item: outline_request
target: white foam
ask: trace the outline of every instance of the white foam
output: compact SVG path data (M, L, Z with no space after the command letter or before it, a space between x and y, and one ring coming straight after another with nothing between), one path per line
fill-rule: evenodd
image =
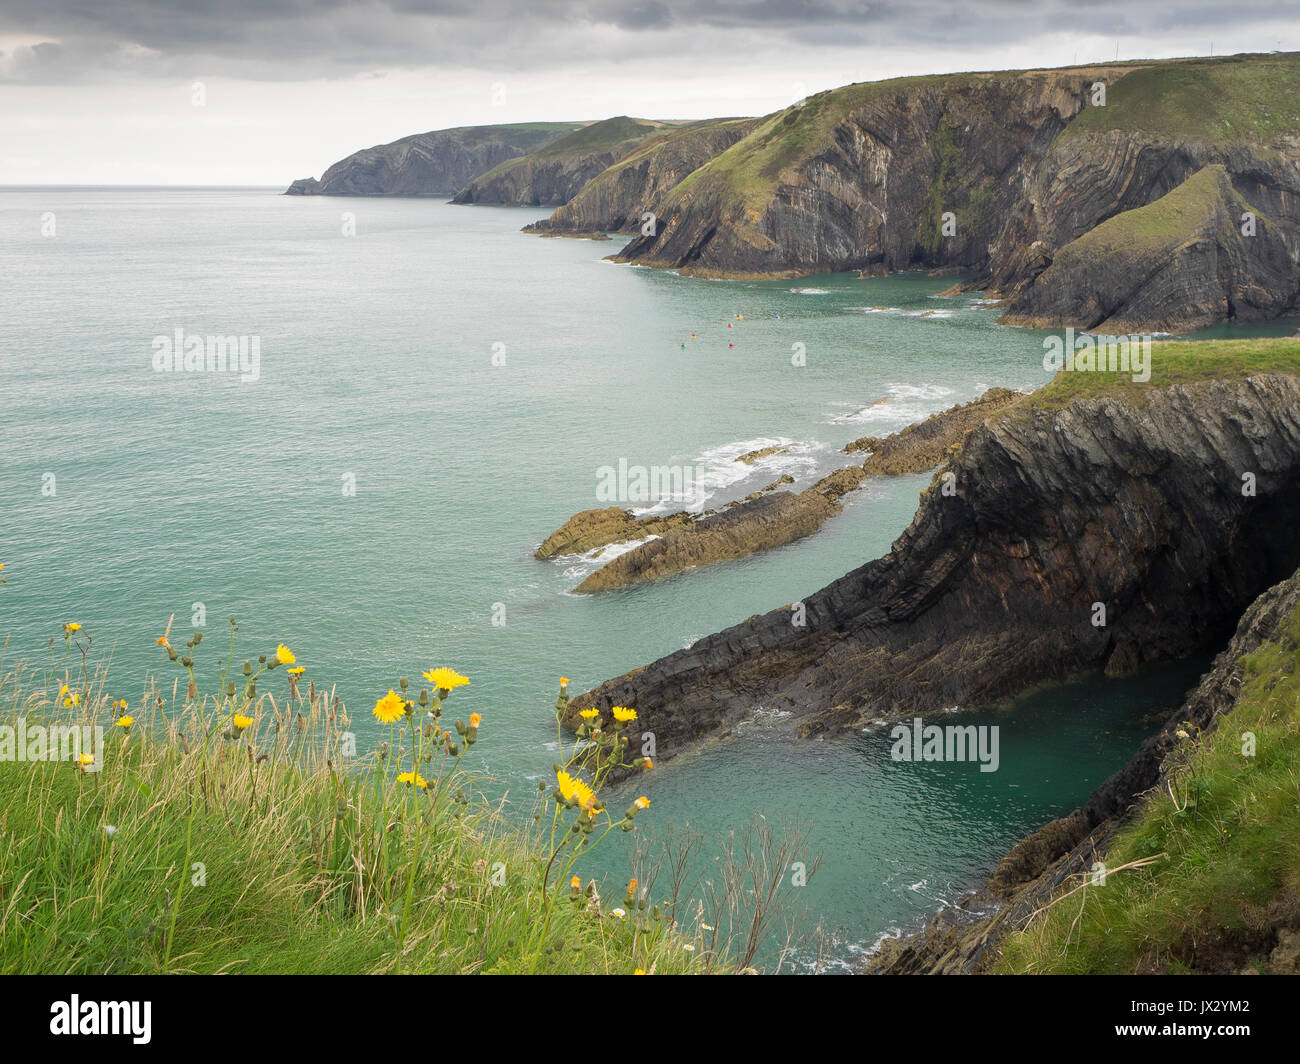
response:
M897 428L922 420L952 404L953 389L936 384L914 385L896 383L887 386L887 395L880 400L847 414L839 414L831 419L834 424L860 424L879 425L882 429Z
M819 463L818 455L828 449L826 445L816 441L803 442L784 437L761 437L724 444L704 451L688 465L702 471L700 477L684 485L684 493L667 496L648 506L631 510L636 517L671 512L683 509L699 512L766 486L784 474L797 478L815 473ZM779 451L746 464L736 460L740 455L777 446Z
M790 293L805 295L815 295L828 294L829 290L812 287L799 287L789 289Z
M639 539L611 544L593 549L583 554L558 555L555 560L559 563L565 565L563 572L565 577L579 581L610 562L614 559L660 537L656 535L650 535Z

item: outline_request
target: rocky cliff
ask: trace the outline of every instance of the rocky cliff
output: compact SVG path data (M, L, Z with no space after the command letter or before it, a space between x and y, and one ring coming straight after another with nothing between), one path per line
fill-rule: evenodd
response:
M743 139L652 200L657 232L633 240L616 258L706 276L785 276L846 269L961 268L966 288L985 288L1012 301L1012 321L1099 326L1109 322L1154 330L1237 317L1273 317L1295 307L1300 274L1300 57L1291 54L916 78L855 85L823 93L765 119ZM1160 212L1126 217L1174 192L1208 167L1211 175ZM1089 245L1079 240L1116 215L1127 219ZM1240 231L1245 209L1257 216L1254 235ZM1070 299L1076 281L1085 287L1078 305Z
M714 120L696 123L655 136L618 162L602 171L548 218L526 227L524 231L558 235L573 235L609 232L636 233L643 227L642 217L660 195L673 187L702 165L744 137L758 123L757 119L740 118Z
M1276 341L1276 364L1284 370L1233 377L1234 344L1217 345L1223 378L1146 388L1124 383L1096 394L1060 395L1061 381L970 433L925 494L913 522L886 554L805 598L800 608L778 607L575 698L573 707L633 705L658 739L660 757L670 756L762 709L794 712L805 735L944 707L989 704L1043 682L1098 668L1121 675L1146 662L1187 656L1223 638L1255 595L1300 565L1300 540L1290 533L1300 514L1300 342ZM1168 369L1197 344L1156 345L1152 360Z
M583 123L528 123L513 125L461 127L413 135L387 144L361 150L330 166L318 181L313 178L298 179L285 192L292 195L452 195L473 179L501 163L539 149L579 129Z
M1044 826L1016 845L1000 862L984 886L959 906L939 913L922 933L884 942L868 969L873 974L970 974L986 970L1004 936L1020 929L1064 888L1075 887L1097 862L1106 858L1116 831L1125 824L1144 795L1155 787L1164 788L1176 769L1180 747L1221 720L1237 706L1243 690L1244 659L1266 645L1275 645L1294 655L1297 648L1292 622L1300 603L1300 573L1296 573L1263 592L1244 613L1234 635L1186 702L1155 735L1146 740L1131 761L1097 788L1081 808ZM1288 971L1295 972L1295 952L1277 948L1288 935L1287 923L1295 927L1298 914L1291 909L1267 914L1256 928L1242 927L1237 937L1236 963L1252 953L1272 954L1276 962L1289 961ZM1218 962L1225 951L1216 942L1212 951L1201 944L1202 963L1210 952ZM1239 898L1227 898L1228 906L1241 903Z
M620 116L585 126L525 156L509 160L468 182L452 199L456 204L485 204L527 206L567 204L587 183L652 137L674 128L676 124Z

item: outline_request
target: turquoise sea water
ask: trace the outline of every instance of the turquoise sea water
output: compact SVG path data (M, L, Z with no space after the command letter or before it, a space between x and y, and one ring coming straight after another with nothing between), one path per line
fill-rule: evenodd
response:
M535 561L534 547L573 512L597 505L598 468L619 463L700 467L713 507L791 473L799 489L840 464L835 452L854 437L886 433L991 387L1043 384L1041 334L1000 328L976 297L936 298L949 282L918 276L863 280L843 274L792 282L712 282L602 262L619 243L537 239L517 230L546 211L455 207L437 200L285 198L271 190L3 189L0 193L0 558L10 582L0 590L6 660L39 659L62 622L77 619L113 657L114 687L134 702L150 669L172 681L154 641L172 613L185 634L196 602L205 605L211 662L236 614L244 656L287 642L319 686L336 684L366 746L378 738L366 710L401 676L446 663L473 677L454 703L485 716L476 764L518 794L550 771L557 677L569 675L577 692L753 614L799 598L884 551L910 520L925 476L873 481L814 537L764 555L593 598L570 593L596 560ZM1155 709L1176 703L1194 667L1058 689L979 721L1002 724L1001 770L892 763L884 734L798 744L760 718L734 738L665 764L637 785L655 804L640 822L649 836L671 820L719 837L759 813L805 821L824 866L806 890L806 907L835 932L841 962L971 887L1017 837L1072 807L1134 751ZM176 331L259 338L259 380L242 384L234 374L156 372L152 340ZM790 449L748 470L734 456L775 442ZM626 858L616 848L595 870L626 877Z

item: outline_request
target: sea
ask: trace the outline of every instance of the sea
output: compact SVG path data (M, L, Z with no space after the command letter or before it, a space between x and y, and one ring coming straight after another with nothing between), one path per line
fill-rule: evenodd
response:
M382 739L368 709L400 679L446 664L472 679L452 697L456 715L484 718L469 764L524 827L558 752L554 704L561 675L575 693L813 591L886 551L912 518L928 475L872 479L815 535L771 552L589 597L573 589L611 555L535 559L538 544L577 511L606 505L611 468L680 470L688 490L675 497L628 498L637 513L720 506L789 475L798 491L842 464L849 440L889 433L996 386L1030 390L1045 384L1043 332L1006 328L981 294L943 295L953 279L914 274L862 279L854 273L757 282L706 280L606 261L624 240L545 239L519 232L549 209L456 206L440 199L286 197L277 189L0 187L0 528L2 673L20 662L45 665L66 621L83 624L117 694L134 704L152 678L169 689L176 675L155 642L172 617L174 637L202 627L199 678L210 677L237 617L240 658L288 644L318 688L333 688L350 711L363 751ZM805 742L763 705L730 737L681 753L607 797L612 807L643 793L652 800L633 834L617 833L579 867L614 893L657 850L692 833L694 898L706 898L730 848L759 826L798 845L782 849L797 948L766 944L762 957L791 971L852 971L888 936L912 929L969 894L1017 839L1074 807L1127 759L1207 664L1204 659L1155 668L1123 681L1091 676L961 720L1000 728L1000 764L894 762L887 728ZM229 336L243 366L189 372L169 356L192 336ZM767 447L774 452L750 465L735 458Z

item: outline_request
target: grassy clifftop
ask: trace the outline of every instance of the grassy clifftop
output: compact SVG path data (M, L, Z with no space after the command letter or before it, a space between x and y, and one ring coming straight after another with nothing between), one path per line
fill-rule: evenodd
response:
M1213 380L1235 380L1263 373L1300 374L1300 337L1283 337L1216 341L1158 341L1151 344L1150 379L1144 382L1134 381L1131 372L1105 370L1060 372L1050 383L1007 412L1007 416L1022 416L1033 409L1060 410L1076 399L1109 396L1140 404L1149 393L1174 385Z
M1168 61L1140 67L1109 82L1105 107L1088 107L1073 121L1062 136L1069 137L1109 131L1146 132L1165 137L1222 144L1269 143L1277 136L1293 132L1300 121L1300 62L1293 53Z
M1294 605L1272 639L1240 661L1241 690L1234 707L1203 734L1188 724L1175 733L1181 742L1166 764L1166 776L1104 853L1107 876L1059 895L1026 929L1004 941L996 971L1003 973L1071 973L1300 972L1300 806L1297 802L1297 781L1300 777L1300 605Z
M551 782L513 799L537 816L504 815L504 801L487 798L491 783L474 769L480 747L501 727L489 709L452 722L446 708L463 702L468 678L441 667L377 700L373 713L386 740L360 750L345 706L311 682L285 646L238 666L232 650L212 659L198 634L183 645L159 638L177 681L149 682L128 707L122 681L88 663L89 636L69 623L47 669L0 668L0 973L708 973L747 965L762 943L752 930L757 883L722 892L717 915L686 904L690 884L656 885L651 861L636 880L603 888L585 876L582 856L609 835L635 830L635 816L651 817L649 797L612 798L602 785L627 746L617 741L636 712L585 722L581 746L560 740ZM602 750L602 765L589 765L584 750Z

